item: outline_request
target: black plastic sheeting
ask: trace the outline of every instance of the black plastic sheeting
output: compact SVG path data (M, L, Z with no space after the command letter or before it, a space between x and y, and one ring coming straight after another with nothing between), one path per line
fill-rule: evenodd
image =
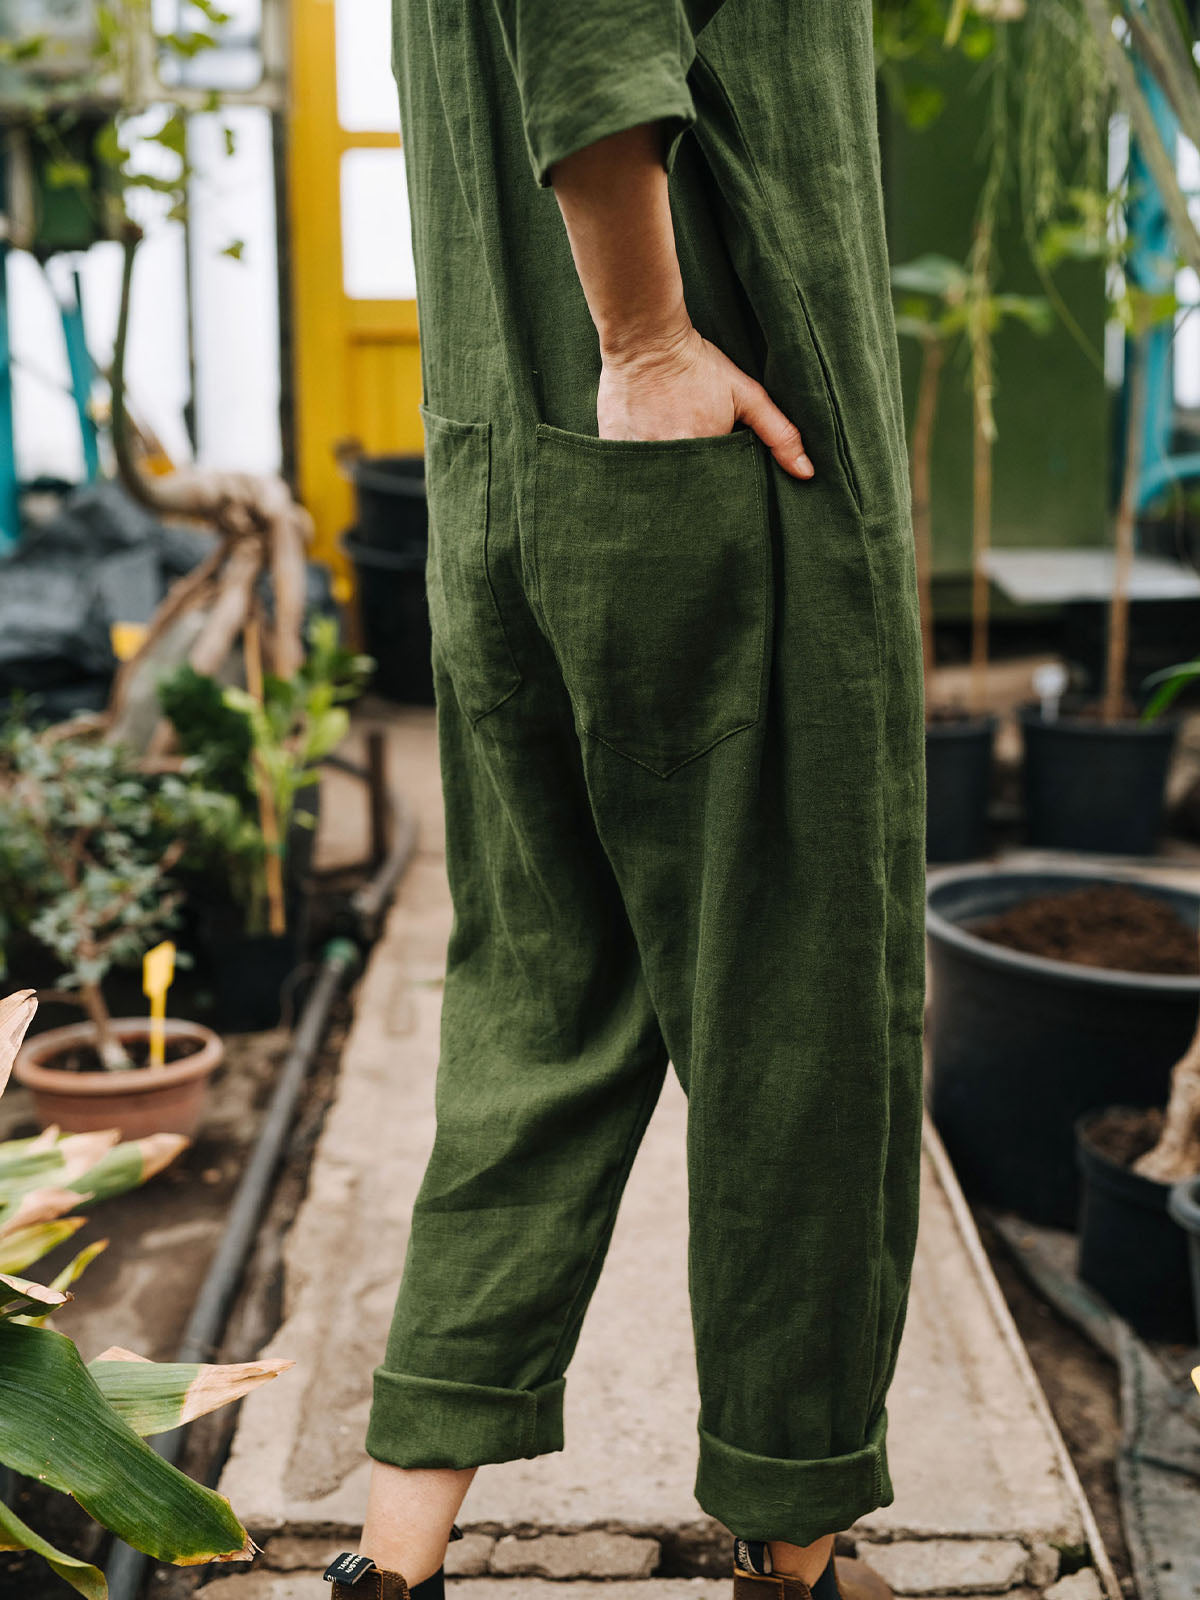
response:
M1122 1435L1115 1464L1123 1527L1139 1600L1195 1600L1200 1593L1200 1397L1189 1375L1200 1354L1185 1347L1145 1343L1075 1276L1075 1236L1003 1215L992 1220L1019 1267L1048 1302L1116 1362L1120 1377Z
M0 712L18 695L29 697L29 712L41 721L104 707L116 664L110 641L113 623L147 623L172 583L193 568L212 547L213 534L160 522L114 483L106 482L72 492L50 517L27 527L15 552L0 562ZM309 566L309 609L331 610L328 578L323 568Z

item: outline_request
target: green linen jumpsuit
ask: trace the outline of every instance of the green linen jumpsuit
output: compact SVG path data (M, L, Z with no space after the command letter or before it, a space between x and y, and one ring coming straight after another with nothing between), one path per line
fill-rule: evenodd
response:
M903 1321L917 1222L923 986L923 720L920 649L902 414L879 181L870 0L394 0L395 47L420 309L431 548L428 573L454 918L445 988L435 1145L417 1202L393 1326L375 1384L367 1450L396 1466L473 1466L561 1449L564 1380L629 1169L671 1059L689 1099L690 1276L701 1401L697 1498L739 1536L807 1543L890 1501L884 1411ZM667 125L671 198L688 307L697 329L758 380L802 431L817 477L790 479L751 432L657 443L597 439L598 346L548 176L555 161L609 134L658 119Z

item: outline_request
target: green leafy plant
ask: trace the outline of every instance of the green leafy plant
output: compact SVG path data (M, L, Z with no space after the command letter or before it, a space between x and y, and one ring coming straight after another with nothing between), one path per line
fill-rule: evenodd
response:
M1143 687L1155 689L1141 712L1141 721L1150 722L1162 715L1189 685L1200 679L1200 659L1178 664L1150 675L1143 681Z
M105 1068L118 1069L132 1065L113 1033L102 985L112 967L136 965L147 950L175 925L181 895L168 876L184 854L189 836L227 824L234 803L171 774L151 778L138 771L120 747L79 737L57 737L12 724L0 739L0 901L8 910L9 924L23 919L28 932L56 957L62 968L61 989L76 994L94 1028L96 1050Z
M142 1183L176 1154L182 1142L164 1136L120 1146L110 1134L61 1137L49 1131L35 1139L0 1146L0 1464L71 1496L103 1526L154 1558L183 1565L248 1558L250 1540L227 1500L167 1464L144 1440L239 1398L288 1367L289 1362L267 1361L234 1366L153 1363L115 1347L86 1365L71 1340L44 1325L48 1316L71 1297L69 1286L103 1245L99 1242L80 1252L49 1286L17 1276L81 1224L64 1213ZM107 1587L100 1569L54 1546L0 1501L0 1550L34 1552L85 1600L105 1600ZM0 1089L4 1084L37 1004L31 991L0 998Z
M910 449L914 533L921 604L923 648L927 684L933 684L932 560L932 451L941 378L947 357L958 340L967 340L973 401L975 469L973 563L975 578L973 592L972 700L975 711L984 710L988 615L985 556L990 543L991 453L996 434L992 413L992 345L996 333L1004 322L1017 321L1036 333L1048 332L1053 320L1050 304L1041 298L994 291L989 280L991 259L978 259L978 246L972 261L965 266L944 256L929 254L893 268L898 333L919 343L922 355Z
M319 782L321 761L345 738L350 723L346 705L360 694L374 667L373 661L342 646L335 620L316 617L308 629L308 652L297 674L287 679L269 674L263 678L261 697L244 688L224 687L188 666L177 669L159 684L160 702L189 758L189 771L205 790L223 789L237 804L236 816L213 807L206 813L206 843L230 867L230 880L242 906L247 933L262 933L271 919L271 870L280 871L293 821L299 822L295 800L303 790ZM274 827L274 838L268 837L262 825L264 795Z

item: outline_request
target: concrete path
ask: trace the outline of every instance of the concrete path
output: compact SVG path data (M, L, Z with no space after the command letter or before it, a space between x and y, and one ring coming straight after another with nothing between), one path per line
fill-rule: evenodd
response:
M285 1319L270 1349L297 1360L297 1371L253 1396L245 1406L222 1487L265 1549L255 1572L220 1577L201 1591L210 1600L317 1600L316 1572L358 1533L367 1477L362 1451L372 1369L381 1355L414 1195L433 1133L433 1090L443 956L449 923L432 717L413 712L389 718L396 775L420 818L420 847L360 989L339 1092L316 1154L310 1189L287 1244ZM705 1600L726 1595L727 1537L694 1502L696 1388L686 1290L684 1099L672 1081L664 1095L632 1175L611 1251L568 1378L565 1452L481 1472L460 1518L470 1535L452 1552L467 1600L556 1600L549 1579L607 1580L603 1600ZM1096 1600L1112 1580L1102 1553L1091 1552L1091 1516L936 1137L927 1136L921 1232L906 1336L889 1409L895 1505L866 1518L852 1534L900 1594L1050 1594L1050 1600ZM1060 1552L1099 1567L1060 1579Z

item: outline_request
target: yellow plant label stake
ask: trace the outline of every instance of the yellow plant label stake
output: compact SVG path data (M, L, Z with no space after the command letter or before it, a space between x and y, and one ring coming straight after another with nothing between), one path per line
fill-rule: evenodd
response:
M162 1067L165 1063L165 1031L166 997L174 976L176 949L173 941L162 942L146 953L143 962L143 991L150 1001L150 1037L149 1066Z
M145 624L116 621L110 625L110 639L113 652L118 661L125 662L131 659L141 648L146 638L148 630Z

